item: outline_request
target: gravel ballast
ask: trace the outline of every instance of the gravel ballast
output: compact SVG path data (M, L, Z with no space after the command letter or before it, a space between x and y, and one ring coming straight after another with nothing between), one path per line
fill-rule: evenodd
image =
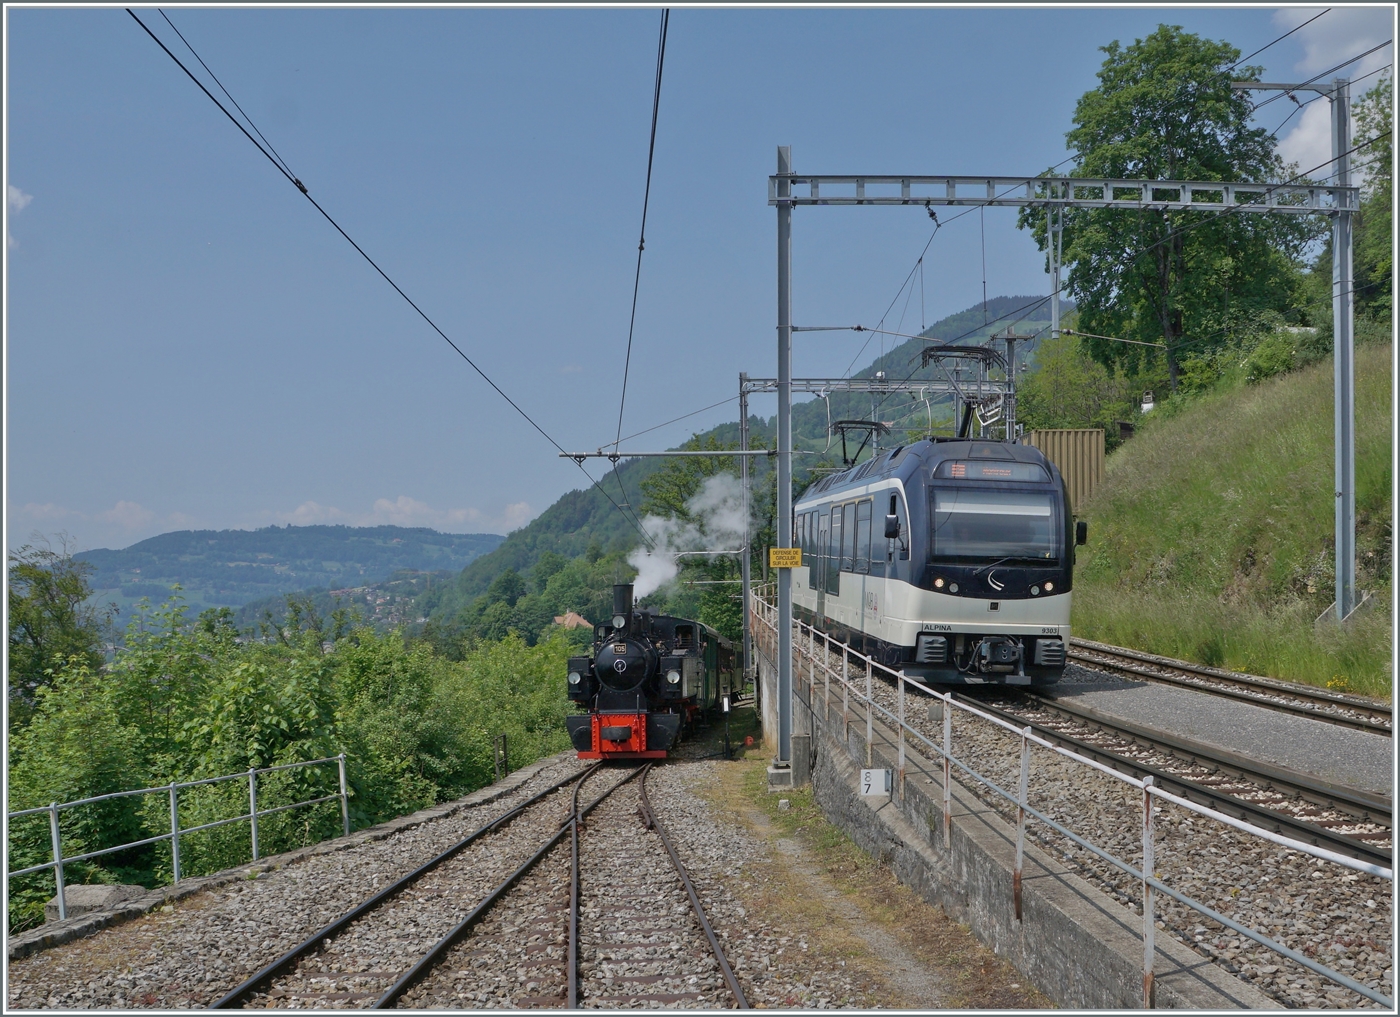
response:
M1167 803L1156 810L1155 873L1163 882L1222 914L1393 998L1392 883L1277 846ZM1028 800L1045 814L1130 865L1141 865L1142 793L1120 781L1044 749L1034 747ZM1158 928L1288 1007L1375 1007L1374 1003L1216 923L1184 905L1158 893L1154 905ZM1020 744L1016 735L958 709L953 711L953 754L1004 790L1014 792L1020 777ZM1028 823L1028 837L1122 904L1141 914L1141 883L1035 821ZM911 691L905 703L906 723L940 745L943 724L929 719L929 698ZM1015 824L1015 805L964 775L959 778L1008 823ZM1066 668L1066 684L1122 681L1114 676L1073 665ZM878 705L897 715L898 696L892 684L876 680L872 690ZM1188 766L1169 756L1144 760L1191 777ZM825 694L823 678L818 674L814 696L819 701ZM864 715L852 703L852 723L864 725ZM833 707L840 703L839 685L833 681ZM1340 818L1321 810L1312 810L1323 820Z

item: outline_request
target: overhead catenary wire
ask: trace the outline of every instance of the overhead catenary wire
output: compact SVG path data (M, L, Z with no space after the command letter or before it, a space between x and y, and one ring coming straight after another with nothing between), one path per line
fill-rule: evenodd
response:
M669 17L670 8L662 9L655 74L650 135L642 215L626 354L614 448L620 444L622 425L627 389L638 299L642 258L645 246L645 232L653 164Z
M1313 103L1331 97L1326 94L1319 94L1308 100L1300 101L1291 92L1286 94L1296 103L1295 107L1285 119L1268 133L1275 136L1295 116L1305 108ZM1385 64L1367 73L1351 79L1349 83L1353 85L1368 78L1391 69L1392 64Z
M124 8L133 19L283 176L299 190L319 213L431 328L503 399L550 444L563 454L564 448L517 403L455 342L438 326L310 194L308 188L248 131L151 29L129 8ZM576 464L593 485L627 518L629 514L622 509L581 464ZM655 542L635 517L628 517L649 546Z
M1301 88L1313 84L1323 78L1391 44L1392 40L1388 39L1383 42L1310 78L1294 87ZM1255 112L1288 94L1287 89L1253 106Z
M1330 12L1331 8L1327 8L1280 36L1246 56L1239 59L1235 63L1224 69L1225 74L1285 39L1324 15Z
M987 202L981 202L965 209L945 219L939 220L930 202L925 204L926 210L935 223L934 229L912 268L879 320L879 324L883 324L905 287L910 284L916 272L921 273L924 260L933 241L940 229L973 212L985 208L990 201L1004 196L1014 190L1014 186L995 196ZM857 361L868 346L872 336L856 353L841 377L847 377ZM1070 155L1050 168L1048 172L1052 173L1074 159L1077 155Z
M158 12L180 39L185 46L210 76L266 146L287 174L297 183L295 175L280 154L255 125L251 119L224 86L220 80L203 60L163 10L158 8Z

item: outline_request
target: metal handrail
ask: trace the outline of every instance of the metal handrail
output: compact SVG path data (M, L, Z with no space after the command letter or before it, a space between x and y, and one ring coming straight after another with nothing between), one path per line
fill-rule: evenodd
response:
M848 704L852 694L866 708L868 753L871 745L871 722L877 712L896 729L898 740L898 794L903 800L906 762L905 739L907 733L943 760L944 844L949 845L951 791L950 770L953 765L1017 808L1017 837L1013 892L1015 912L1020 919L1022 865L1027 817L1037 820L1143 884L1144 1007L1152 1007L1155 918L1151 891L1157 890L1231 930L1375 1002L1393 1008L1393 1001L1375 990L1221 914L1153 877L1153 796L1263 840L1393 882L1393 869L1372 864L1256 827L1204 807L1155 786L1152 778L1137 779L1034 734L1030 727L1020 728L943 693L924 688L919 689L943 703L944 745L939 745L904 721L905 675L833 639L809 624L795 620L794 650L803 654L801 635L806 634L808 705L815 695L815 669L820 666L826 682L826 709L822 710L821 723L828 723L831 681L834 677L842 689L843 704ZM1028 801L1029 747L1033 744L1090 767L1142 792L1144 866L1141 870L1104 851L1031 806ZM1021 739L1021 770L1018 794L1005 790L951 753L951 711L952 707L992 724ZM899 705L897 715L876 702L869 692L869 679L876 669L891 677L898 686ZM753 612L762 627L777 637L776 609L760 597L753 598ZM848 663L853 659L866 667L867 691L862 693L848 677ZM843 661L839 675L830 664L833 643L839 648ZM818 662L814 646L820 638L825 659Z
M67 919L67 913L63 865L161 841L171 841L173 883L181 881L179 838L183 835L249 820L253 862L259 860L258 819L293 809L340 799L343 832L347 837L350 832L345 752L332 757L260 768L251 768L244 772L141 789L109 793L82 799L7 813L7 821L42 813L49 814L52 851L52 861L6 873L8 878L49 869L54 869L60 921ZM171 832L74 856L63 856L58 814L63 810L101 801L162 792L169 794ZM260 811L257 805L257 777L261 774L332 763L338 766L339 789L337 793ZM249 781L249 813L188 828L179 826L179 793L181 789L241 779Z

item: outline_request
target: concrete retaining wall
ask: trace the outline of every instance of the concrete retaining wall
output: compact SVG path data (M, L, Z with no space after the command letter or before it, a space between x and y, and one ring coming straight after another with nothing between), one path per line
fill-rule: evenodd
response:
M892 800L862 798L858 793L859 767L866 765L865 715L852 707L848 732L844 737L840 701L833 696L830 715L823 718L820 686L814 713L798 680L793 710L812 719L813 791L826 816L866 851L887 861L901 881L972 929L977 937L1018 969L1059 1006L1078 1008L1138 1008L1143 1004L1141 917L1101 892L1031 844L1026 844L1021 919L1015 919L1012 884L1016 832L956 779L952 781L951 842L943 843L942 768L907 747L905 792ZM1206 1009L1277 1009L1277 1002L1162 933L1156 937L1154 1006ZM898 771L897 735L876 721L869 751L871 766ZM776 673L770 662L758 656L766 701L776 695Z

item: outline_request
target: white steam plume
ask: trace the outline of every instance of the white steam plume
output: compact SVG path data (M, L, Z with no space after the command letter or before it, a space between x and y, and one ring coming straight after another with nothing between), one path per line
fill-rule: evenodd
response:
M743 490L737 477L726 473L707 478L701 488L686 504L689 520L670 519L647 515L643 525L655 540L655 546L650 552L644 547L636 548L628 557L628 562L638 570L634 594L639 599L667 585L677 577L679 567L676 555L684 551L716 550L740 551L745 535L745 524Z

